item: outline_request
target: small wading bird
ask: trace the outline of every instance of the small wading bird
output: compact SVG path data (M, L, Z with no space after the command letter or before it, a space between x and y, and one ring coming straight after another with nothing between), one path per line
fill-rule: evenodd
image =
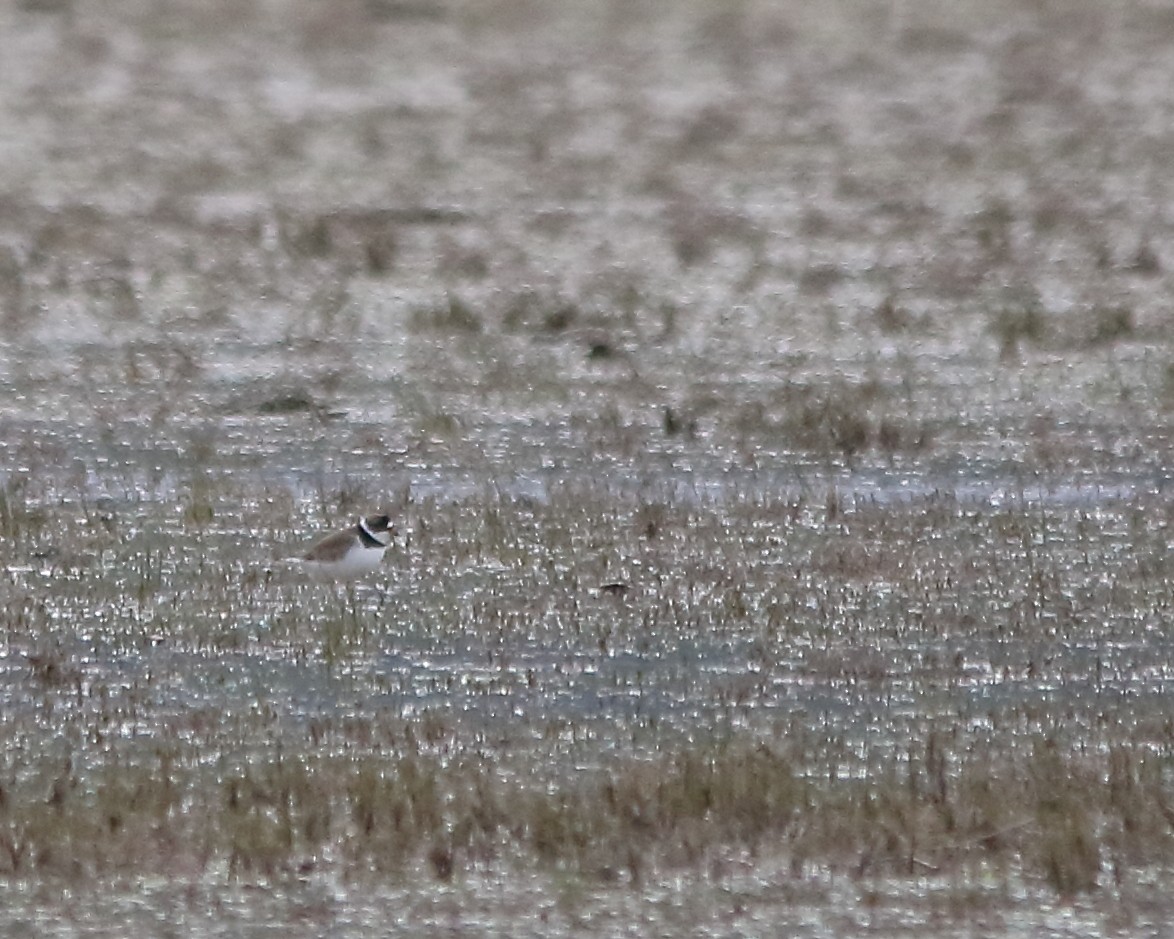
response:
M318 576L334 578L357 576L378 569L385 551L390 544L395 528L387 514L362 517L351 527L325 536L300 557L289 559L293 563Z

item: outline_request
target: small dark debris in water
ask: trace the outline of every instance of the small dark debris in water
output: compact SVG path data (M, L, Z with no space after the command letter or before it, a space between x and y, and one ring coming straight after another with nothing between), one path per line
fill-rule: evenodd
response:
M256 409L259 414L284 414L318 410L318 405L310 395L304 391L299 390L280 394L264 400L257 405Z
M453 848L446 844L435 844L429 852L428 859L437 880L446 882L452 879L454 865Z
M665 406L663 413L663 428L666 436L674 436L683 433L690 439L695 439L697 428L697 423L695 419L685 420L677 415L670 406Z
M47 686L64 686L80 683L82 674L77 667L68 662L64 653L60 648L54 647L43 651L26 654L26 659L32 670L34 678Z
M588 360L601 360L613 358L616 353L615 348L607 341L600 340L591 343L588 350Z
M892 295L885 297L875 311L875 320L881 333L887 335L893 335L908 332L913 325L913 321L908 311L898 304Z
M577 317L577 311L575 307L569 304L564 304L549 312L543 319L543 328L549 333L562 333L571 327Z
M611 582L602 585L598 588L601 593L609 596L620 597L625 596L630 589L628 584L624 582Z
M665 406L663 412L663 425L666 436L674 436L680 432L681 428L681 423L671 407Z
M310 392L304 389L293 389L278 392L264 397L248 394L232 398L224 404L223 409L230 413L252 413L269 416L275 416L308 413L322 420L332 420L346 416L345 410L328 409L314 398Z
M93 508L94 513L89 521L95 521L109 533L114 534L118 524L118 513L113 501L105 496L95 501Z

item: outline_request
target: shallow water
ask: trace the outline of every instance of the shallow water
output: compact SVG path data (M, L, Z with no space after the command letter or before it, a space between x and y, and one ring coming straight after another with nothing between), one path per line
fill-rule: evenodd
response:
M165 14L134 0L92 9L67 2L26 2L0 13L0 119L23 132L0 139L0 630L0 933L10 935L527 934L631 935L1144 934L1163 919L1169 851L1105 809L1088 808L1097 854L1094 889L1056 890L1039 855L1047 830L993 839L989 854L933 843L903 862L803 818L759 844L718 833L699 853L653 834L643 867L609 842L553 861L535 856L525 819L458 853L449 881L421 843L398 870L356 848L352 794L331 792L336 829L274 869L239 862L238 830L277 811L232 816L233 784L290 763L337 771L372 760L388 780L413 758L435 768L456 822L468 764L484 767L520 812L532 793L570 797L672 754L763 746L808 780L861 780L883 808L894 774L915 772L944 746L943 787L1011 783L1052 764L1031 762L1046 740L1090 790L1119 770L1110 755L1137 755L1135 786L1162 779L1169 754L1172 402L1168 258L1153 206L1167 205L1169 15L1145 5L848 4L835 10L788 3L589 4L570 10L526 2L209 5ZM353 585L305 585L278 563L321 533L381 504L394 510L402 532L380 575ZM146 793L169 766L185 794L134 838L101 800L111 779Z

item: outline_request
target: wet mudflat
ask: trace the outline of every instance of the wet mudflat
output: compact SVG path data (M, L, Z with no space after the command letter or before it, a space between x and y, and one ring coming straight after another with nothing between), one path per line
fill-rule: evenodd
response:
M24 3L0 14L0 106L7 127L0 219L0 931L7 935L743 935L1142 935L1169 919L1174 839L1170 613L1174 376L1166 230L1170 16L1145 4L990 5L617 3L281 3L248 8ZM400 533L379 574L346 584L312 583L282 562L322 532L382 506L397 516Z

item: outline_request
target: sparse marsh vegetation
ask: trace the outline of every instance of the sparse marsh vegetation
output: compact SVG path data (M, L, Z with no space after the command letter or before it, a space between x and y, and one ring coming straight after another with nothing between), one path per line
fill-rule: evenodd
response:
M383 578L353 586L308 585L271 569L292 531L309 531L354 496L253 490L240 471L253 460L240 451L194 482L209 504L238 506L199 519L153 499L118 506L128 535L91 544L108 576L62 576L17 541L5 580L9 612L1 859L10 880L135 878L154 872L189 880L278 885L327 876L381 885L558 871L589 889L641 889L670 875L720 882L749 865L768 864L795 885L813 877L867 884L935 882L1014 898L1022 889L1072 901L1173 861L1174 813L1166 768L1174 742L1161 705L1167 664L1148 638L1169 602L1164 543L1168 514L1158 494L1063 495L1058 477L1025 495L993 483L984 493L852 491L842 475L836 498L749 475L706 490L513 466L543 481L524 494L496 484L462 492L456 479L404 505L403 537ZM31 512L60 481L49 474L42 489L13 495ZM42 734L55 727L52 748L17 745ZM611 597L597 587L618 576L630 589Z
M1172 19L1141 4L771 3L476 2L211 5L163 14L120 0L111 4L23 3L0 13L0 114L29 131L7 142L0 233L0 933L225 935L356 933L939 935L1139 932L1170 916L1174 837L1170 685L1172 378L1169 257L1152 206L1169 203L1163 124L1152 115ZM381 574L352 585L308 584L278 563L320 533L377 507L395 513L401 532Z

